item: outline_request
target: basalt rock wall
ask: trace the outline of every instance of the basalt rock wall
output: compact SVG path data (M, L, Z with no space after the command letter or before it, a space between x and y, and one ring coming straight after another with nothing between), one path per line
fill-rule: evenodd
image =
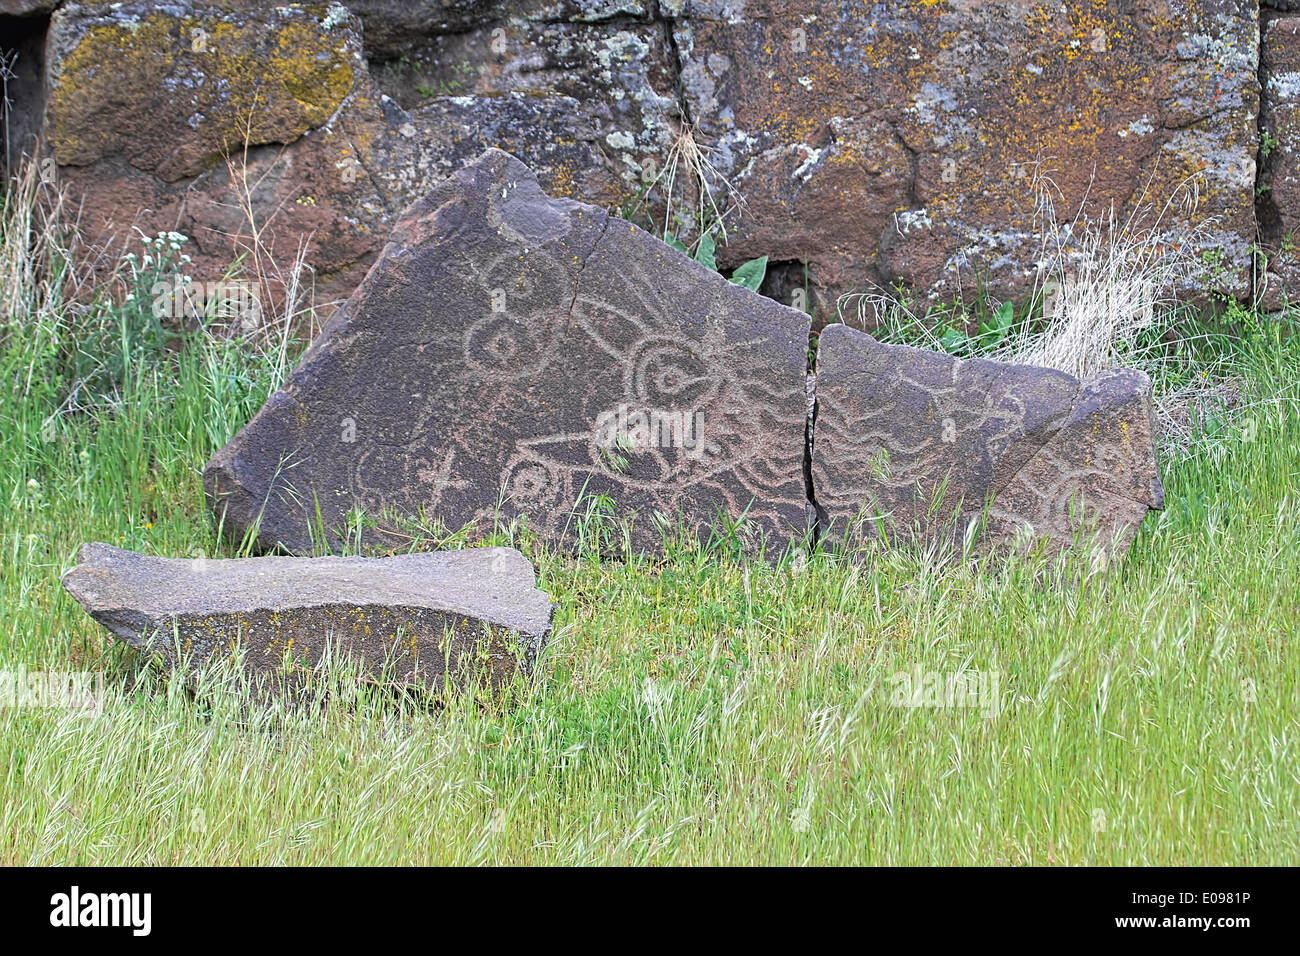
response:
M219 276L248 240L250 210L272 255L291 258L305 234L320 299L345 295L361 280L401 211L486 147L499 146L526 160L550 195L569 196L635 217L691 208L690 181L679 163L676 200L667 204L668 171L688 129L716 173L744 196L719 257L724 268L764 254L771 260L765 293L809 307L819 325L832 317L840 293L900 281L945 300L987 288L1004 297L1027 288L1037 267L1035 182L1050 176L1061 216L1125 217L1144 202L1157 210L1194 180L1196 209L1174 202L1170 213L1198 226L1213 288L1276 305L1299 276L1295 231L1300 212L1295 105L1300 94L1300 40L1289 0L1098 0L1051 3L920 0L889 4L819 0L355 0L340 4L289 4L264 0L196 0L66 3L2 0L3 47L17 53L7 130L10 154L39 149L43 173L69 186L82 201L82 223L104 236L173 230L189 235L196 273Z

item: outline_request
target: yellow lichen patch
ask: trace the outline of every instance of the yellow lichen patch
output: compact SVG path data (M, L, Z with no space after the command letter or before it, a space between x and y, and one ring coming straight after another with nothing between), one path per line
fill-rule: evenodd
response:
M301 106L303 127L298 134L324 122L338 107L353 85L352 62L335 38L323 32L312 22L291 19L278 30L275 47L269 51L246 49L252 41L251 33L261 29L255 24L220 23L214 26L215 75L231 82L233 96L242 100L245 107L255 107L262 88L286 93Z
M1071 207L1083 198L1088 177L1061 177L1056 165L1067 160L1073 168L1093 168L1113 181L1137 181L1137 140L1126 156L1117 150L1123 140L1115 138L1115 116L1151 100L1151 59L1140 54L1141 41L1136 24L1103 0L1061 8L1041 4L1025 21L1031 41L1007 71L999 105L973 121L973 134L962 138L960 129L952 129L954 174L938 182L929 206L937 216L1024 226L1035 212L1030 180L1039 161L1072 193L1065 199Z
M347 36L325 33L310 17L277 15L275 21L180 18L157 12L138 19L95 23L87 28L56 68L49 105L55 158L61 164L83 165L122 148L132 153L155 142L150 130L189 128L188 143L179 144L172 157L149 155L150 162L173 160L183 167L172 172L184 174L243 143L290 142L330 118L354 86L354 59Z

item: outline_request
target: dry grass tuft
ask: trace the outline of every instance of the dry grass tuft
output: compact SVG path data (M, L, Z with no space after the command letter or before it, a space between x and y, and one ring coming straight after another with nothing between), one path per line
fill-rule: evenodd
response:
M740 191L719 171L709 157L717 151L701 141L698 128L683 117L669 149L664 166L651 181L646 190L647 197L661 182L664 193L664 220L662 234L665 239L673 230L674 217L678 220L679 240L692 231L698 230L699 234L690 246L692 250L702 236L717 232L724 242L728 239L727 221L744 210L745 200Z
M1239 380L1233 378L1222 351L1210 347L1211 335L1187 330L1188 290L1204 289L1212 271L1203 252L1211 246L1211 220L1190 224L1200 198L1196 180L1186 181L1158 209L1142 193L1128 217L1120 219L1113 206L1105 218L1086 219L1080 210L1069 222L1058 219L1055 205L1063 195L1050 178L1038 170L1031 181L1036 203L1035 231L1040 241L1038 266L1026 307L998 341L976 351L982 356L1006 362L1055 368L1082 379L1116 367L1138 368L1151 376L1162 453L1181 457L1211 438L1202 425L1211 418L1224 421L1247 405ZM841 298L841 313L850 308L860 324L883 338L939 350L946 347L940 336L953 311L921 308L890 290L878 289Z

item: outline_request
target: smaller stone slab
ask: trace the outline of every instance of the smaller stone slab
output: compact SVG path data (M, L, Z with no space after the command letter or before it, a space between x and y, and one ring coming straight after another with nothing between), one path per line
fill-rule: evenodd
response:
M554 607L545 593L536 589L533 567L520 552L505 548L483 548L372 558L354 557L211 559L177 559L148 556L100 543L83 545L77 566L63 576L63 586L95 619L126 644L196 668L222 657L242 661L247 673L304 674L326 653L362 661L366 675L437 692L449 684L458 689L474 678L493 690L509 682L517 670L529 675L549 635Z

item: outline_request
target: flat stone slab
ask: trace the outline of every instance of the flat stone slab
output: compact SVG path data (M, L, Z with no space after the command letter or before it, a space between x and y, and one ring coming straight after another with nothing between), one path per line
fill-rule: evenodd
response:
M325 651L362 660L369 675L440 691L446 682L459 687L473 676L497 688L520 670L529 674L549 635L554 608L546 594L536 589L533 566L515 549L481 548L374 558L355 557L211 559L177 559L148 556L99 543L84 544L76 566L63 577L63 586L93 617L126 644L161 655L174 665L181 656L192 666L241 653L247 670L286 673L314 666Z
M544 540L566 546L575 541L580 515L595 501L633 520L633 547L656 551L665 525L702 534L723 521L747 517L750 545L780 548L808 531L808 504L804 479L805 391L810 317L727 281L633 225L591 205L544 195L531 171L504 151L489 150L407 209L365 280L316 340L286 383L204 471L209 504L228 534L255 531L260 548L310 554L313 532L337 543L353 508L366 512L368 542L387 547L409 540L410 520L439 519L452 529L523 517Z
M909 540L941 538L959 542L973 519L981 519L981 542L993 546L1022 546L1044 538L1054 552L1070 548L1092 533L1113 553L1125 552L1147 510L1163 506L1163 491L1155 455L1150 381L1144 373L1129 370L1108 372L1082 382L1061 371L977 359L961 360L943 353L880 343L869 335L839 324L826 327L819 339L812 476L817 504L830 534Z

